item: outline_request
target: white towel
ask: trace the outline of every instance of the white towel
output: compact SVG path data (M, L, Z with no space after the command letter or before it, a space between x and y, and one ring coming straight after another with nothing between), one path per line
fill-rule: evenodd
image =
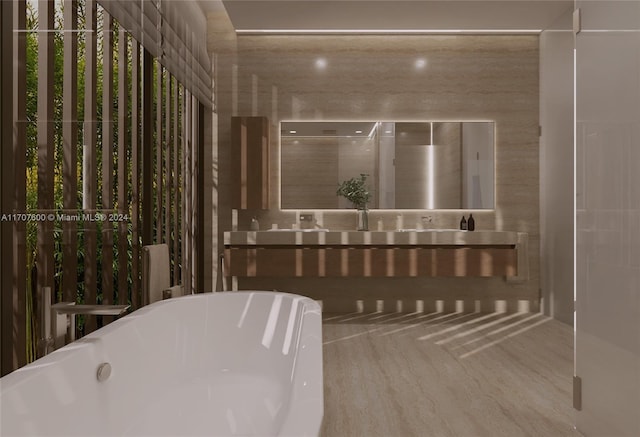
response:
M155 245L143 246L143 288L145 295L146 304L162 300L163 296L163 290L170 288L170 272L169 249L167 244L159 244Z

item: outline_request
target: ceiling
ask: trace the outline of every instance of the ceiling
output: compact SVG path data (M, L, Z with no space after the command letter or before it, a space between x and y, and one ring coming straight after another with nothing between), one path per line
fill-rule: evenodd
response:
M374 32L396 31L407 32L438 32L503 32L516 31L535 32L545 29L570 29L573 0L377 0L278 0L222 0L223 4L236 31L241 32L345 31ZM204 13L220 8L220 0L199 0Z

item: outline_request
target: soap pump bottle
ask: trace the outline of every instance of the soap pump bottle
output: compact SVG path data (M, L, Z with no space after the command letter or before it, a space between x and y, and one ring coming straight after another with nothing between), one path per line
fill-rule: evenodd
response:
M461 220L460 223L460 229L463 230L467 230L467 221L463 215Z
M259 229L259 223L255 216L251 220L250 226L250 230L253 231L258 231Z
M396 229L397 231L401 231L403 227L403 219L402 215L397 215L396 218Z
M467 221L467 229L470 231L474 231L475 229L475 221L471 213L469 216L469 218Z

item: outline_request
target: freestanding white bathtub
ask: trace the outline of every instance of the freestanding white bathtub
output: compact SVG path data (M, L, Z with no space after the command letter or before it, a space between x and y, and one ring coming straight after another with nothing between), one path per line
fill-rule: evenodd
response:
M207 435L212 436L318 436L323 415L323 395L321 313L319 305L310 299L292 294L256 291L200 294L162 301L143 308L0 379L0 433L3 437L15 435L114 436L124 435L165 436Z

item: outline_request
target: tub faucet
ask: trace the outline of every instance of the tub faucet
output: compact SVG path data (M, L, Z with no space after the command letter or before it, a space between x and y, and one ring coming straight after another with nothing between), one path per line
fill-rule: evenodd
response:
M41 357L46 355L55 349L55 340L52 334L53 327L55 322L55 318L51 319L53 314L50 307L51 297L51 287L42 287L42 298L44 303L44 307L40 314L40 326L39 330L42 336L37 340L36 347Z
M119 316L124 314L130 307L130 305L109 305L97 304L93 305L89 304L75 304L75 302L60 302L50 306L53 313L67 316L67 331L69 342L75 341L75 316L80 314L85 315L108 316ZM54 332L55 338L62 333Z
M50 335L44 338L40 338L37 343L37 349L42 352L42 356L44 356L55 350L55 345L54 338Z
M58 325L62 324L66 326L66 336L69 342L75 341L75 316L81 314L85 315L114 316L124 315L131 305L91 305L77 304L74 302L61 302L51 305L51 291L50 287L43 287L43 295L45 304L41 315L42 319L43 337L37 342L44 355L45 355L66 344L64 330ZM62 317L67 318L64 320L57 320Z

